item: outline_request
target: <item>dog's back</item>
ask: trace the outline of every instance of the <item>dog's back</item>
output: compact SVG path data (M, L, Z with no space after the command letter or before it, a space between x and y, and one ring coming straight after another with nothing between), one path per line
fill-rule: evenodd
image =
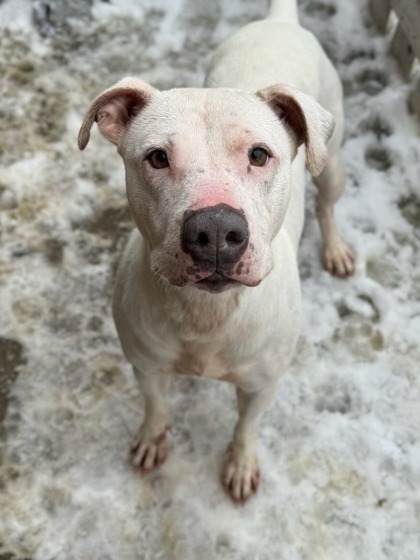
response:
M253 91L278 83L289 85L315 97L321 105L332 113L336 121L342 119L341 103L336 102L341 99L341 83L333 67L316 38L311 33L300 26L297 13L296 0L272 0L270 12L265 20L254 22L242 28L219 47L212 58L205 82L205 87L230 87Z

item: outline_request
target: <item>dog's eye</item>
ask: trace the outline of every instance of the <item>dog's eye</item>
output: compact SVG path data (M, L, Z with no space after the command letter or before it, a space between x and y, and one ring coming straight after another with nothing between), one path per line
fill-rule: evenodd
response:
M169 166L169 162L167 156L165 152L161 150L155 150L148 155L147 159L152 167L156 169L161 169Z
M269 155L265 149L261 147L254 147L249 153L249 160L251 165L256 166L262 166L266 163L270 156Z

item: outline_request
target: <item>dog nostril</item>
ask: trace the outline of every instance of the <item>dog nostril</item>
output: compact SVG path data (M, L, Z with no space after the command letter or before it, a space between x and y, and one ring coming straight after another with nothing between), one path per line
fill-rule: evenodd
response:
M225 238L228 245L234 245L242 243L244 240L244 236L238 231L231 231L227 233L226 238Z
M209 243L209 239L207 234L204 232L200 232L198 235L197 240L198 244L204 246L208 244Z

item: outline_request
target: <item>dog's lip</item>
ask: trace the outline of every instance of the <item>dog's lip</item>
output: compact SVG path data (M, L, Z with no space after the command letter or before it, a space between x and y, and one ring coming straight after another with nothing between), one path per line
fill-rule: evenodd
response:
M211 283L226 282L230 282L239 283L238 281L230 278L221 273L216 271L207 277L197 281L196 283L204 283L208 282Z
M207 289L210 291L220 291L225 288L234 286L255 287L261 283L262 279L252 280L254 281L249 281L249 279L239 280L241 279L233 279L224 275L224 274L218 271L212 272L212 274L193 283L196 287Z
M236 284L239 285L242 283L238 281L225 276L219 272L215 272L205 278L198 281L194 283L198 287L202 287L210 291L214 291L216 292L220 291L228 286L231 286Z

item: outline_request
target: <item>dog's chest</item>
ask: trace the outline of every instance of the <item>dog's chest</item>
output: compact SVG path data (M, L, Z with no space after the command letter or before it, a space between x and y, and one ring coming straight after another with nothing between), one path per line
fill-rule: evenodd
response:
M166 308L173 326L173 332L178 343L178 352L172 364L173 370L178 373L210 377L223 380L232 380L233 376L227 347L229 336L233 328L232 320L239 307L240 293L221 294L217 296L211 296L194 289L196 291L190 291L184 298L182 293L168 303Z
M176 373L210 377L216 379L228 381L233 381L233 373L229 371L229 366L220 354L204 349L199 345L189 343L184 346L178 358L174 363L174 369Z
M215 335L222 332L227 326L231 318L236 311L239 305L240 293L226 294L222 294L212 297L207 294L200 294L196 288L197 294L191 291L185 296L180 293L178 298L167 299L166 308L167 315L173 323L176 331L181 340L186 341L192 341L209 342L213 340Z

